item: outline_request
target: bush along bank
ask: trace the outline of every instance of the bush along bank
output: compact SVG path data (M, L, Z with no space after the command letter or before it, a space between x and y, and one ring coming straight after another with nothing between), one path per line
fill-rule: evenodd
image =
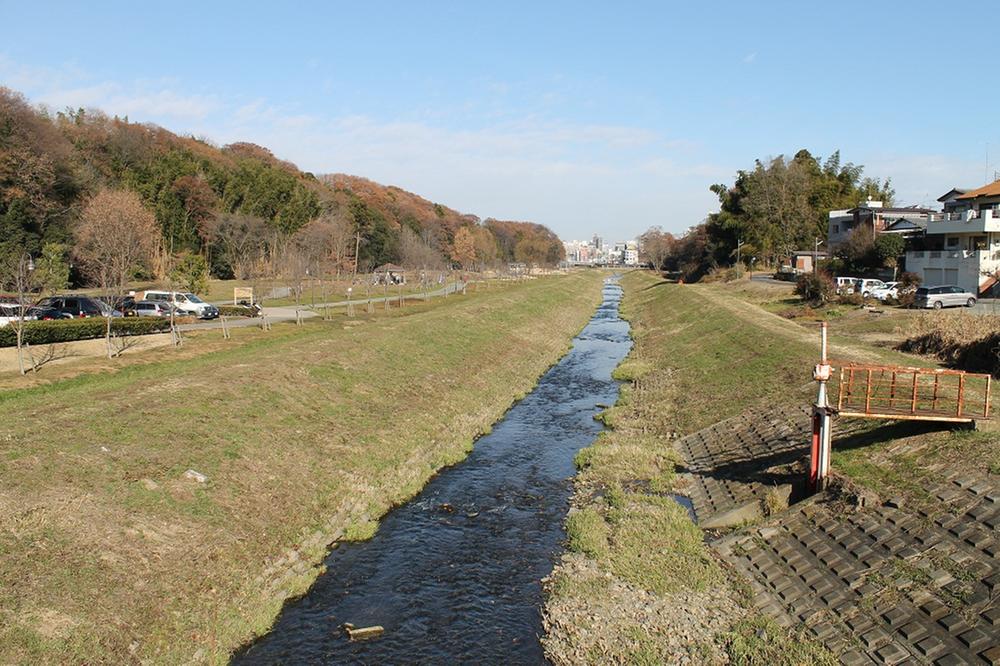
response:
M670 329L681 322L671 320L661 290L644 290L654 278L635 274L626 277L622 316L630 321L635 344L629 357L615 371L614 377L624 382L617 404L596 416L610 428L576 457L578 472L572 510L566 522L568 550L545 584L547 594L544 645L548 656L555 664L652 663L832 663L831 656L818 646L786 631L752 609L748 587L705 545L703 533L672 493L681 490L676 471L681 459L673 444L680 422L675 413L687 401L681 399L690 360L669 359L664 349L680 336Z
M41 345L72 342L76 341L103 338L106 333L106 319L94 317L89 318L39 321L24 321L22 342L31 345ZM111 333L117 336L136 336L163 332L170 329L170 320L153 318L117 318L112 320ZM17 345L16 329L14 324L0 328L0 347L12 347Z
M962 313L953 317L939 318L929 325L929 330L919 331L901 343L897 348L901 351L934 356L949 367L972 372L988 373L1000 379L1000 316L972 315Z

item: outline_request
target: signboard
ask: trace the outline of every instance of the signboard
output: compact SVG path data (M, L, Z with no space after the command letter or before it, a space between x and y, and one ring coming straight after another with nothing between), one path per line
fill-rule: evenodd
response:
M254 303L253 296L253 287L234 287L234 305L238 304L241 300L245 300L252 304Z

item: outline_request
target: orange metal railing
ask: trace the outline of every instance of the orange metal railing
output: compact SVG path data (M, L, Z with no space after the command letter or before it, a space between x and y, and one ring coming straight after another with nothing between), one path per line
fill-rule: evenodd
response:
M837 410L841 416L851 417L966 422L990 418L991 375L952 370L855 364L840 365Z

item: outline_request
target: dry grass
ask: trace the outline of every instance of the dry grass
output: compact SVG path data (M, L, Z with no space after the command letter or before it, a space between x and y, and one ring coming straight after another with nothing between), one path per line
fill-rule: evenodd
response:
M911 320L911 337L934 333L939 335L945 340L952 343L972 342L992 333L1000 332L1000 314L975 314L961 310L947 312L936 312L930 311L918 312Z
M115 368L0 394L6 421L0 445L0 661L6 663L170 663L226 660L231 649L267 628L286 597L306 590L329 541L349 528L347 538L369 537L376 519L392 505L413 495L438 468L463 458L476 435L482 432L564 352L571 337L585 324L599 298L600 276L584 273L562 278L542 279L441 301L434 307L412 307L345 328L340 321L274 328L271 334L250 333L236 345L212 342L210 350ZM205 484L184 477L189 468L207 475Z
M1000 378L1000 315L989 314L979 315L962 312L952 313L926 312L913 319L910 335L897 347L901 350L934 356L950 367L975 372L989 373Z

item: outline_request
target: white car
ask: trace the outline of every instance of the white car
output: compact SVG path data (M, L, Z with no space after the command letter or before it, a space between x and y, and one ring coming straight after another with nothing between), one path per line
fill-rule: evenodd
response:
M868 298L874 296L874 290L881 289L886 287L886 283L881 280L875 279L857 279L854 288L856 293L860 293L864 298Z
M893 298L895 299L899 297L899 282L895 281L887 282L884 287L876 287L871 290L870 295L877 300L884 301L889 298Z
M205 302L193 293L148 290L144 292L142 300L168 303L174 307L179 315L194 316L203 319L211 319L219 316L219 311L217 307Z
M13 321L18 320L21 313L20 308L16 303L0 303L0 329ZM25 321L37 319L34 315L25 314L24 319Z

